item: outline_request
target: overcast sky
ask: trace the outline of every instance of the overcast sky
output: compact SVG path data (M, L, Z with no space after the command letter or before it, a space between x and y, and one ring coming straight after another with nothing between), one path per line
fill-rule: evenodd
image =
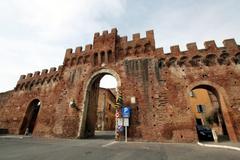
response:
M0 93L14 88L21 74L25 74L46 68L55 67L62 64L66 48L73 48L84 45L92 42L94 32L99 32L116 27L118 28L118 33L122 36L127 35L129 38L134 33L140 32L144 37L146 30L154 29L156 42L157 47L164 47L165 52L169 51L169 46L179 44L182 50L186 49L185 44L191 42L196 42L201 49L204 41L214 39L219 46L222 46L222 39L235 38L238 44L240 44L240 0L173 0L133 0L129 1L125 0L0 0L0 62Z

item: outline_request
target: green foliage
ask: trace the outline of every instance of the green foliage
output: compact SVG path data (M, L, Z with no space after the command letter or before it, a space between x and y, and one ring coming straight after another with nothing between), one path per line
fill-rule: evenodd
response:
M210 115L206 117L206 121L209 125L213 125L215 122L218 126L219 123L218 116L218 111L216 110L214 110Z

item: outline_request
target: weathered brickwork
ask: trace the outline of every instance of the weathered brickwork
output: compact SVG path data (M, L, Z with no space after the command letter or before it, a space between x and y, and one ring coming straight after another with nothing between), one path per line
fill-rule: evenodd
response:
M112 74L118 80L118 89L123 95L124 103L129 104L132 106L131 126L129 128L129 136L131 140L172 142L193 142L197 141L197 135L195 127L195 118L190 106L189 93L193 88L207 88L217 95L230 139L235 142L240 140L240 98L239 94L240 86L240 46L236 44L234 39L223 40L223 47L217 47L214 41L208 41L204 43L205 49L198 49L195 43L188 43L186 51L180 51L179 46L171 46L171 53L164 53L163 48L155 48L154 31L146 31L146 37L141 38L139 34L134 34L132 40L128 41L127 37L122 37L117 34L117 29L112 29L111 32L105 31L101 34L95 33L92 45L86 45L84 49L77 47L74 52L72 49L67 49L63 63L58 69L54 68L40 72L30 73L25 76L21 76L14 90L0 94L0 128L8 128L10 133L18 134L28 106L35 99L40 100L41 104L33 134L37 136L60 137L68 137L72 138L81 137L86 137L86 130L92 128L87 125L91 124L91 120L87 118L92 110L90 106L96 106L97 102L98 89L100 78L106 74ZM76 99L76 105L79 109L69 107L69 103L71 99ZM136 98L136 104L131 104L130 100L132 96Z

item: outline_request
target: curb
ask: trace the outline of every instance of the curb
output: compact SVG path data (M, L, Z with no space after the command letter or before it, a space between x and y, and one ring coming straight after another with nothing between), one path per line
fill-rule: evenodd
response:
M198 142L196 143L200 146L215 148L231 149L232 150L240 151L240 148L238 147L229 146L223 145L219 145L205 144Z
M21 137L7 136L0 136L0 139L22 139L25 138L21 136Z
M33 137L31 136L17 135L2 135L1 134L0 139L21 139Z

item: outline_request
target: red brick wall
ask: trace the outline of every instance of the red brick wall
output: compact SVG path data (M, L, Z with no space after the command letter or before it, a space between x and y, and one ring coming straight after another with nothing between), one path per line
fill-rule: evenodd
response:
M162 48L155 48L155 44L153 31L146 32L146 37L141 38L139 34L133 34L133 40L127 40L127 37L121 37L117 34L117 30L113 29L110 33L104 32L101 36L98 32L94 36L94 40L93 45L87 45L84 50L80 47L76 48L74 54L72 49L67 49L63 64L57 70L53 68L25 76L21 76L14 90L7 93L0 94L0 127L9 129L10 133L18 134L27 107L33 99L38 99L42 102L33 134L38 136L77 137L81 135L84 129L84 124L87 100L87 89L91 88L91 82L107 73L109 74L116 73L119 77L120 83L118 89L122 92L125 103L131 105L133 109L129 130L129 135L132 140L157 141L168 142L195 142L197 138L193 113L191 112L188 92L195 87L201 85L210 86L216 90L220 98L219 99L224 102L223 112L226 123L229 127L229 132L233 141L240 138L240 100L239 95L240 85L239 81L240 75L240 55L238 55L240 48L233 39L224 41L224 47L217 47L213 41L206 41L204 49L198 49L195 43L187 44L187 51L180 51L178 46L171 47L171 53L168 54L164 53ZM71 99L75 99L79 110L69 107L69 103ZM137 104L130 104L130 99L132 96L136 97ZM92 76L98 72L102 74Z

